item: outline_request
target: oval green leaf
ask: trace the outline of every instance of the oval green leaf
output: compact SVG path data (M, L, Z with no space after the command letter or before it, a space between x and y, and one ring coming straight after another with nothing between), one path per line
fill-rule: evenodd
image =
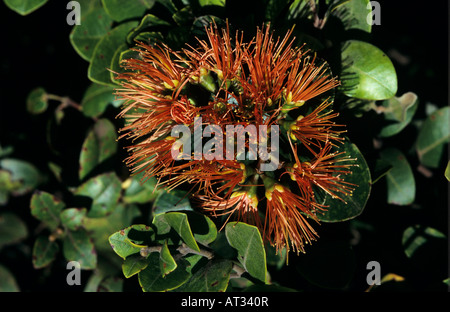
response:
M0 292L17 292L21 291L14 276L7 268L2 265L0 265Z
M117 177L115 173L106 173L93 177L84 183L75 190L74 195L86 196L92 199L92 202L87 216L91 218L107 216L114 211L120 197L121 185L119 178Z
M388 124L382 128L379 135L382 137L387 137L392 136L398 133L404 129L411 121L417 109L419 103L418 98L416 94L412 92L408 92L399 97L394 97L388 100L383 101L384 112L384 117Z
M248 273L255 278L260 280L265 283L267 274L266 255L263 242L259 231L257 227L240 222L229 222L225 228L225 235L230 245L238 251L238 259Z
M341 54L342 60L342 71L340 77L342 84L342 90L347 96L361 99L374 100L382 100L391 98L397 93L397 78L395 69L389 57L382 51L376 47L368 43L355 40L348 40L343 45Z
M337 199L333 199L330 195L322 193L318 193L318 201L329 207L324 214L318 214L317 216L321 221L328 222L339 222L349 220L354 218L361 214L365 207L371 191L371 173L363 155L355 144L351 143L347 138L343 143L339 145L337 150L340 152L344 151L345 152L344 156L356 160L345 162L353 165L348 169L351 173L346 175L343 177L344 181L355 185L353 193L348 195L340 194L339 195L342 200ZM320 196L324 196L323 201L320 200Z
M60 223L60 214L62 210L65 206L64 202L63 202L51 194L42 191L38 191L32 195L30 204L31 210L31 214L36 218L41 221L46 223L51 229L55 229Z
M144 292L158 292L167 291L175 289L179 287L187 281L192 275L186 270L188 262L181 257L177 262L177 268L172 272L164 277L162 275L160 268L160 261L158 253L151 253L148 258L149 259L149 263L146 269L142 270L138 275L139 284Z
M23 16L31 13L39 8L45 4L48 0L4 0L4 3L12 10Z
M341 1L333 2L337 5L331 5L326 15L328 15L329 12L341 20L345 30L354 30L352 29L361 30L370 33L372 28L372 24L368 22L369 15L371 18L372 11L372 7L369 0L354 0L348 1Z
M60 213L60 217L62 224L71 230L76 230L82 226L83 225L83 221L87 213L87 209L85 208L67 208L69 209L65 209Z
M133 254L140 253L141 248L137 247L136 243L143 244L150 240L154 232L149 226L141 224L136 224L138 225L133 225L117 232L116 232L109 237L109 242L112 248L118 255L124 259Z
M128 278L137 274L143 270L148 266L149 262L148 258L147 257L143 257L139 254L132 254L126 258L122 265L122 271L125 277Z
M178 290L184 292L225 292L228 286L231 270L232 272L233 263L228 260L212 260L193 274L189 281L182 285Z
M81 21L80 25L75 25L72 30L69 37L71 43L76 52L86 61L91 61L96 45L111 28L113 21L103 8L96 8L81 15Z
M10 212L2 212L0 215L0 251L4 246L16 243L24 239L28 236L28 230L24 222L19 217L14 214Z
M177 212L169 212L164 215L164 217L167 222L178 234L188 247L196 251L200 251L199 247L194 237L186 214Z
M126 37L130 30L138 24L135 20L118 25L102 37L96 46L88 70L88 76L91 81L104 85L116 85L111 80L109 69L116 50L119 46L126 42Z
M149 9L155 4L155 0L126 1L121 0L102 0L102 4L106 11L116 22L120 22L129 19L140 17Z
M101 163L114 156L117 151L117 133L114 125L107 119L100 119L95 124L92 129L88 134L82 146L82 149L80 155L79 176L81 181L85 178Z
M27 98L26 105L28 113L29 112L32 114L40 114L46 111L46 110L48 106L48 101L47 94L44 88L40 87L33 89L29 94Z
M10 182L16 186L11 190L11 195L18 196L23 195L35 189L43 180L39 171L35 166L30 163L26 161L12 158L5 158L0 160L0 169L7 171L11 174L11 178Z
M388 148L380 153L380 158L393 167L386 173L387 185L387 199L388 203L398 205L409 205L414 201L416 189L414 176L407 159L400 150L393 148Z
M109 86L101 85L93 83L88 88L83 96L81 103L81 106L83 114L88 117L98 117L103 114L109 105L113 105L114 107L118 107L124 102L121 100L116 100L114 93L114 88Z
M177 264L172 256L168 247L167 240L163 243L160 253L160 269L163 277L175 270L177 268Z
M95 269L97 264L97 254L93 242L84 229L81 229L76 231L66 231L63 243L63 254L67 261L75 261L79 262L82 269Z
M153 207L155 214L159 214L167 212L176 211L192 211L192 209L187 192L179 190L172 190L169 192L165 191L161 191L156 198Z
M420 162L427 167L435 168L439 167L445 144L450 141L450 107L443 107L430 114L425 121L419 131L416 144L416 149Z
M43 268L49 265L55 258L59 250L59 245L54 241L49 240L48 236L39 235L36 240L33 247L32 259L33 267L37 269Z
M141 204L150 202L154 200L158 196L159 192L155 190L156 182L156 178L153 177L143 182L143 172L132 176L129 179L129 185L126 187L123 198L122 198L125 203L137 203Z
M139 25L132 30L127 37L127 43L132 44L133 44L137 36L145 30L147 30L151 27L160 26L169 26L171 25L167 21L163 20L156 16L152 14L148 14L144 16ZM156 33L154 35L158 36Z
M202 214L194 212L185 212L188 217L188 221L191 227L195 240L201 244L206 246L215 241L217 237L217 228L214 222L208 217Z

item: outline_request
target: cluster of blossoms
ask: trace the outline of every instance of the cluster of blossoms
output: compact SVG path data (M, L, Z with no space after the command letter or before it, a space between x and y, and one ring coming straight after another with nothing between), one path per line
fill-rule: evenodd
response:
M301 47L293 47L292 30L282 39L275 39L269 26L257 30L256 36L249 43L244 43L243 34L238 31L232 39L228 26L221 30L214 23L206 28L207 40L199 40L196 48L189 46L177 52L162 44L149 45L138 43L139 58L124 60L125 73L117 75L122 87L116 91L125 102L121 117L125 118L125 126L121 129L122 135L133 142L127 148L130 154L125 163L135 172L143 172L146 178L157 177L159 187L169 189L188 185L193 202L203 211L218 216L227 216L257 226L265 240L277 247L304 253L304 246L318 237L308 219L318 222L318 215L329 208L318 199L317 192L324 192L334 198L341 199L342 194L350 194L355 186L344 181L342 176L349 173L350 159L332 148L342 141L341 132L332 119L338 115L331 110L332 101L323 96L340 83L329 74L326 63L317 64L315 57ZM244 143L248 152L242 159L233 148L234 157L220 157L213 159L205 157L173 157L174 148L180 151L180 155L189 156L191 149L178 146L172 130L181 124L193 131L215 124L225 131L228 125L278 127L281 144L270 147L271 158L275 157L277 166L272 172L260 169L268 159L250 157L249 142ZM258 138L268 143L275 138L270 130L267 136ZM215 152L226 153L217 146L210 146ZM245 133L237 133L238 137L245 137ZM194 122L201 116L201 124ZM322 95L323 99L316 101Z

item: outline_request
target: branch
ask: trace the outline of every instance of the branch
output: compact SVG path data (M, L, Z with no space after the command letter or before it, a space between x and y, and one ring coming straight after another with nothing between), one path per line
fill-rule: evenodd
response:
M182 243L177 249L178 252L184 256L190 253L195 254L197 254L205 257L210 260L210 259L214 258L214 253L210 251L202 249L201 249L198 251L191 248L184 243Z

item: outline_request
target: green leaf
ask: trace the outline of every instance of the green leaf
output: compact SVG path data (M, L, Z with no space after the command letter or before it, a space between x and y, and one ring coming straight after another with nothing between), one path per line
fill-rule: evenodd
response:
M26 101L27 111L31 113L32 114L40 114L46 111L48 104L47 94L44 88L40 87L33 89L29 94Z
M65 225L68 229L72 230L76 230L80 227L81 227L84 219L87 213L87 209L85 208L67 208L69 209L64 209L60 214L60 218L63 225Z
M98 117L104 113L107 108L111 103L114 107L118 107L124 102L121 100L116 100L114 93L115 92L113 87L92 83L88 88L85 93L82 99L81 104L82 111L85 116L90 117Z
M266 255L262 239L259 231L257 227L240 222L231 222L226 225L225 230L226 237L230 245L238 251L238 259L248 273L252 276L266 283L267 270L266 263Z
M346 194L336 193L342 200L335 198L334 199L329 195L324 193L318 193L318 200L320 200L320 195L324 196L322 204L329 206L327 210L324 214L318 214L317 216L321 221L328 222L339 222L348 220L356 217L361 214L365 207L371 191L371 183L372 185L370 170L363 155L356 145L352 143L346 138L343 144L339 144L338 149L339 152L345 151L344 157L348 157L353 160L344 163L353 165L348 170L352 173L342 176L345 182L355 184L353 193L345 195Z
M117 232L116 232L109 237L109 242L112 248L118 255L124 259L133 254L140 253L141 248L136 244L143 244L150 240L154 232L149 226L141 224L133 225Z
M51 194L42 191L38 191L32 195L30 204L31 210L31 214L36 218L41 221L46 223L51 229L55 229L59 225L60 221L60 214L62 210L65 206L65 204L57 198Z
M109 69L117 47L126 42L126 38L130 30L137 25L137 21L131 21L118 25L102 37L96 46L88 70L88 76L91 81L104 85L115 85L111 80Z
M202 267L196 272L193 275L190 279L177 290L184 292L222 292L226 291L229 282L230 274L232 270L233 264L230 260L213 260L209 262L209 263Z
M199 0L199 5L202 6L209 6L211 5L220 6L224 7L226 3L226 0Z
M22 185L20 181L13 181L11 172L4 170L0 170L0 191L2 195L0 199L0 204L6 204L8 201L9 193L21 188Z
M43 268L49 265L55 258L59 250L58 244L54 241L49 240L48 236L40 235L36 239L33 248L32 258L33 268L38 269Z
M192 11L192 7L186 6L176 12L172 17L175 22L180 26L190 26L193 22L195 18L195 17Z
M2 212L0 215L0 251L4 246L16 243L24 239L28 236L28 230L25 224L19 217L14 214L10 212Z
M103 217L113 212L115 207L117 204L120 197L121 183L115 173L105 173L92 178L80 186L75 190L74 195L86 196L92 199L92 202L87 216L92 218L97 217Z
M380 136L383 137L387 137L392 136L398 133L406 127L411 121L417 109L419 101L417 95L411 92L407 92L400 97L394 97L388 100L383 101L382 105L385 107L384 114L384 119L390 123L381 129Z
M123 279L116 277L110 276L101 281L101 282L98 287L98 292L123 292L123 286L124 282Z
M425 244L433 240L440 239L446 239L446 235L437 230L433 228L418 225L408 227L404 232L402 239L402 243L406 257L410 258L419 250L424 247Z
M199 252L200 250L191 230L191 228L189 224L187 215L183 213L175 212L169 212L164 215L164 217L167 222L178 234L188 247Z
M388 148L380 153L381 158L392 166L392 169L388 171L386 175L387 179L387 197L388 203L398 205L409 205L414 201L416 189L414 176L408 161L401 151L395 148Z
M17 292L21 291L14 276L13 275L7 268L2 265L0 265L0 292Z
M336 241L334 242L320 242L310 247L307 253L300 255L296 261L296 269L303 277L311 283L317 286L329 289L343 289L349 284L353 277L356 266L356 262L354 252L348 244Z
M143 176L143 172L132 176L128 179L126 183L129 183L126 188L124 194L123 198L122 198L125 203L137 203L141 204L150 202L154 200L158 196L159 192L155 190L156 184L156 178L153 177L142 183Z
M82 269L95 269L97 264L97 254L93 242L84 229L80 229L76 231L66 231L65 237L63 243L63 254L67 261L75 261L79 262Z
M385 160L381 159L377 159L375 165L372 182L372 184L374 184L387 174L392 168L392 165L388 162Z
M435 168L439 167L445 144L450 141L450 107L443 107L432 113L425 121L419 131L416 144L416 149L420 162L427 167Z
M149 259L149 263L146 269L142 270L138 275L139 283L142 288L143 292L159 292L172 290L177 288L186 282L191 276L191 275L186 269L188 262L181 257L177 262L177 268L172 272L164 277L163 278L162 273L160 270L160 261L158 253L151 253L148 258Z
M185 212L188 217L188 221L191 227L195 240L201 244L206 246L215 241L217 237L217 228L215 224L211 219L204 215L199 213L193 212Z
M355 40L349 40L344 43L342 49L342 73L341 71L342 90L347 96L361 99L374 100L382 100L391 98L397 93L397 78L395 69L389 57L382 51L376 47L368 43Z
M152 27L163 26L170 26L170 23L152 14L148 14L143 17L138 26L131 30L127 37L127 43L129 44L133 44L137 36L145 30L146 30Z
M149 9L155 4L155 0L149 0L131 1L125 2L121 0L102 0L103 6L108 14L117 22L120 22L129 19L140 17Z
M179 190L171 190L170 192L164 191L160 192L156 198L153 207L155 214L158 214L173 211L192 211L192 209L187 192Z
M165 214L157 214L153 219L152 223L156 229L158 237L159 236L164 235L168 233L169 233L171 228L169 224L166 220L165 218Z
M121 58L122 54L127 52L128 51L135 52L133 51L128 49L128 44L124 43L119 46L116 49L112 58L110 67L109 68L111 69L110 74L111 81L115 83L119 83L119 79L116 79L117 74L119 74L125 72L125 71L121 66Z
M85 178L99 165L111 157L113 157L117 151L117 133L114 125L107 119L100 119L95 124L92 129L88 134L82 146L80 157L79 176L81 181Z
M35 166L30 163L26 161L21 160L12 158L5 158L0 160L0 169L10 172L11 176L10 182L14 184L14 188L11 190L11 194L15 196L23 195L35 189L43 180L39 172ZM19 181L20 185L16 183Z
M234 260L237 256L238 254L236 249L230 246L224 231L220 231L217 235L217 237L215 241L211 243L209 247L212 249L215 255L225 259Z
M177 268L177 264L171 254L167 244L167 239L163 244L160 253L160 270L162 274L163 277L175 270Z
M329 12L340 19L342 22L345 30L361 30L370 33L372 28L372 24L367 22L368 16L372 14L372 8L369 4L370 0L354 0L348 1L340 1L344 3L336 6L331 6ZM328 15L328 11L326 14Z
M85 217L83 220L83 226L89 233L94 242L97 251L101 252L103 254L109 254L109 258L115 257L114 251L111 247L109 240L111 233L114 233L131 225L133 219L141 215L139 208L133 205L126 205L119 203L111 214L105 217L99 218L93 218ZM118 263L121 259L116 259Z
M31 13L39 8L45 4L48 0L4 0L4 3L12 10L23 16Z
M147 257L143 257L139 254L132 254L126 258L122 265L122 270L125 277L128 278L137 274L143 270L148 266L149 262L149 261Z
M91 12L93 10L100 8L102 8L102 5L101 0L78 0L76 1L80 3L80 5L82 13L80 14L87 14Z
M86 7L82 7L81 21L80 25L75 25L70 33L69 38L72 45L75 50L84 60L89 61L92 59L94 50L99 41L110 31L113 21L103 8L97 8L87 12L84 11Z
M303 0L294 0L290 5L287 14L286 19L288 20L292 20L307 19L307 18L312 16L312 13L308 2Z

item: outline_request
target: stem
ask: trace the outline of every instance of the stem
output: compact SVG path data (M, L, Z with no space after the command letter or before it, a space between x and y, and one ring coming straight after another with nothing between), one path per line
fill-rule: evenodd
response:
M150 253L155 252L161 252L162 246L151 246L149 247L145 247L141 248L140 253L141 256L143 257L147 257Z
M236 272L231 274L230 275L230 279L233 278L240 278L246 271L246 270L236 263L233 263L232 271L233 270Z
M198 251L191 248L184 243L182 243L182 245L177 248L177 251L181 253L183 256L189 254L189 253L196 254L203 256L209 259L209 260L213 258L214 258L214 253L210 251L202 249L201 249Z

